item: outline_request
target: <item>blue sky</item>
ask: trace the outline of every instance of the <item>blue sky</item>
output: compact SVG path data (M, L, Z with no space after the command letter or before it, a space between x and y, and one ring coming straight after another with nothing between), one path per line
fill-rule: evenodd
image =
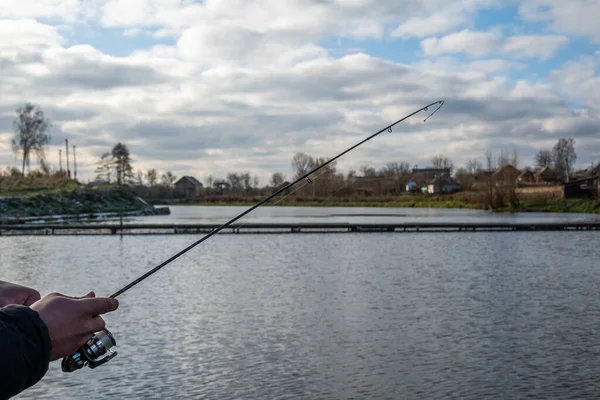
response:
M472 159L482 159L486 150L518 149L523 167L531 165L536 150L551 147L559 137L575 137L580 166L600 161L600 77L600 30L600 1L516 0L507 3L496 0L417 1L365 0L358 2L299 0L281 2L262 0L251 1L109 0L23 0L0 9L0 84L5 95L1 101L0 166L16 163L7 143L11 134L10 121L16 107L26 100L40 104L55 122L55 138L47 158L56 165L58 150L65 137L77 144L82 176L93 180L96 159L119 140L128 143L140 172L151 167L199 177L249 171L265 182L274 171L291 175L290 159L297 151L326 157L425 103L444 98L448 107L426 125L406 124L401 134L387 137L340 162L341 170L355 169L366 162L377 168L392 160L424 165L436 154L448 155L459 166Z

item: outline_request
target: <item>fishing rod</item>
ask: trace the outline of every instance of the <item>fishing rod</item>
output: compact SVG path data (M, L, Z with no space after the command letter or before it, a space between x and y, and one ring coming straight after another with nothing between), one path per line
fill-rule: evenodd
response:
M278 190L220 226L160 264L111 295L110 298L115 298L132 288L187 252L216 234L233 223L292 187L301 181L306 180L308 184L312 184L311 175L325 167L344 155L384 132L391 133L394 126L423 111L427 111L432 106L439 105L423 122L425 122L443 106L444 101L440 100L427 105L413 112L371 135L306 173L287 185ZM88 366L93 369L115 357L118 353L109 350L117 344L114 337L106 328L93 334L90 339L73 354L62 359L62 371L67 372L72 372L83 367ZM105 358L100 358L103 354L108 354Z

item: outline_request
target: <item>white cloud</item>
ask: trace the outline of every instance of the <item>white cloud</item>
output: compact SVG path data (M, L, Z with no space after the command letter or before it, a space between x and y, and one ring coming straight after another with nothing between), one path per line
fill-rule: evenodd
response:
M519 12L526 20L533 21L548 21L553 29L557 32L561 33L586 37L593 39L596 43L600 43L600 29L598 29L598 21L600 21L600 2L596 0L520 0Z
M569 40L567 37L563 36L537 35L522 35L520 36L513 36L506 39L501 51L520 58L534 57L542 60L546 60L552 57L558 49L568 44Z
M369 56L367 44L349 54L345 47L338 52L324 48L320 41L333 35L379 38L389 26L398 27L396 35L410 35L418 20L438 23L424 28L438 34L458 23L461 16L492 3L461 1L454 23L436 19L443 1L407 2L365 0L320 2L305 0L291 0L287 2L212 1L200 3L161 0L78 3L68 13L122 29L126 34L176 38L173 44L136 49L125 57L115 57L86 44L70 47L56 27L29 20L0 21L0 138L5 140L15 108L27 99L41 105L56 123L55 146L48 153L50 162L57 164L57 151L65 136L77 145L82 177L92 179L97 157L120 140L129 145L137 168L172 169L177 175L193 173L202 179L210 173L251 170L265 181L273 171L290 172L290 159L297 150L328 157L419 107L437 99L447 100L444 108L424 125L420 115L345 157L339 166L356 168L365 163L380 165L396 160L427 164L429 155L444 151L459 164L473 157L482 157L487 146L515 144L529 150L541 140L554 140L562 134L588 140L600 127L596 61L582 60L564 66L549 83L506 79L507 71L523 68L527 57L549 58L565 39L558 36L514 36L506 38L496 31L464 31L422 41L424 53L431 56L462 53L486 58L465 62L458 57L433 57L407 65ZM570 103L574 98L585 112L573 113ZM578 148L579 159L585 163L591 152ZM0 146L0 161L11 159L4 146ZM507 54L519 58L519 62L502 57Z
M454 33L449 34L440 38L428 38L421 41L421 46L425 55L436 55L448 53L464 53L475 56L481 56L489 53L501 43L503 37L501 33L497 32L485 32L473 31L465 29Z
M468 20L466 16L462 15L435 14L426 17L418 18L413 18L401 24L390 33L390 37L400 37L404 38L409 37L423 37L447 32L460 26L465 24Z
M22 19L25 18L53 18L74 21L81 10L82 4L81 0L0 0L0 18Z
M31 19L21 20L6 20L0 20L0 51L2 55L29 52L38 52L46 48L60 46L64 40L55 27L43 24Z
M498 31L471 31L467 29L438 38L428 38L421 41L421 46L425 55L429 56L434 55L458 53L464 53L472 56L479 57L490 54L507 54L517 58L537 58L545 60L553 56L559 48L567 44L569 40L563 36L539 35L524 35L505 37Z

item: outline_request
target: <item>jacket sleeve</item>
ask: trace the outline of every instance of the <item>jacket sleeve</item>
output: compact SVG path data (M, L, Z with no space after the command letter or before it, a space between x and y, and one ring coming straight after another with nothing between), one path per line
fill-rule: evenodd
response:
M19 305L11 305L0 309L0 399L7 399L18 394L41 380L48 370L51 353L51 343L48 329L37 312L25 306Z

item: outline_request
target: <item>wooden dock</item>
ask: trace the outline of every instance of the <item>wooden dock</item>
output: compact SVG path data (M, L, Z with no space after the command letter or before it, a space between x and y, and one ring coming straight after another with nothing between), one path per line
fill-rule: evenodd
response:
M255 234L268 233L272 234L293 233L345 233L404 232L479 232L502 231L581 231L600 230L600 222L561 222L539 223L406 223L380 224L338 223L250 223L241 225L233 225L224 229L219 233L248 234ZM90 224L22 224L14 225L0 224L0 236L27 235L130 235L197 234L206 234L221 226L217 224L103 224L88 223Z

